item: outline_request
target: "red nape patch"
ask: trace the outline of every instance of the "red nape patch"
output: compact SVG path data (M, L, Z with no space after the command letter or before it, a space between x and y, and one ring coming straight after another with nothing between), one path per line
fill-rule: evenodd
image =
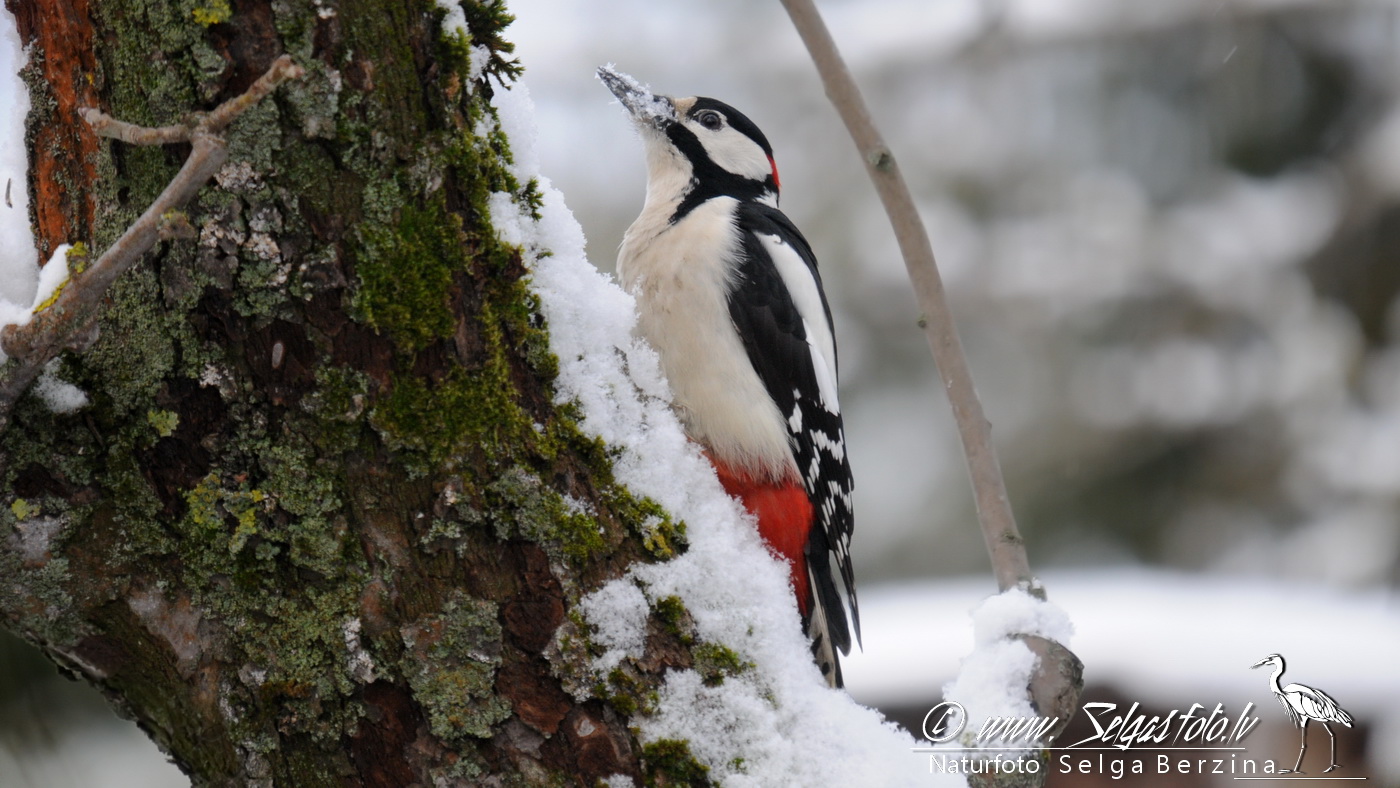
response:
M775 190L780 190L780 182L778 170L776 163L771 155L767 158L769 158L772 175L774 182Z
M770 481L756 481L746 474L732 472L723 464L711 459L725 492L741 501L757 520L760 534L769 547L790 563L790 579L802 616L807 616L810 610L811 596L804 551L813 521L813 509L804 489L798 483L774 483Z

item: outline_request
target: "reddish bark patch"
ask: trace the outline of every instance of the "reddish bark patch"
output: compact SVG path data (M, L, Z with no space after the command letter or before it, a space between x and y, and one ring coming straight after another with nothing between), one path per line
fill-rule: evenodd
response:
M514 545L523 582L518 593L511 597L503 607L501 619L505 629L520 648L529 653L538 654L548 646L564 618L563 590L550 569L547 555L537 546L520 543Z
M348 367L364 373L382 389L388 389L393 378L395 354L392 343L387 336L380 335L365 325L351 321L338 323L339 329L332 339L331 363L336 366Z
M628 738L619 725L609 724L607 713L597 701L590 702L574 708L562 725L565 735L577 758L577 772L590 782L599 780L614 774L623 774L634 776L635 767Z
M405 690L389 684L378 682L364 687L363 698L367 718L361 722L357 732L349 738L349 755L364 788L401 788L405 786L420 784L405 754L410 752L423 719Z
M229 65L221 79L221 89L231 95L241 94L260 76L283 51L273 22L271 4L254 0L234 0L229 22L211 26L210 31L211 44L225 59Z
M39 69L37 84L43 85L55 105L46 122L32 126L31 163L32 210L36 221L36 241L45 258L58 243L90 236L94 210L91 185L96 179L95 164L98 140L76 113L80 107L97 105L93 36L88 0L6 0L7 6L14 14L21 40L33 48L30 69Z
M552 735L558 731L560 723L573 707L570 697L559 687L558 680L550 675L548 665L541 660L534 660L527 662L514 662L506 664L498 671L496 682L497 691L509 700L515 713L526 725L543 734Z

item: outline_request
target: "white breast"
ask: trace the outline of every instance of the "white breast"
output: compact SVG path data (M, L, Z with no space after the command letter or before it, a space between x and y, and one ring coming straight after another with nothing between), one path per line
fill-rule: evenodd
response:
M624 287L636 298L639 312L638 333L657 351L674 394L674 404L691 437L705 446L716 459L762 478L789 479L797 476L785 422L752 367L730 318L726 297L732 272L724 261L732 260L739 241L737 229L729 218L735 202L731 198L710 199L673 226L668 221L674 206L650 202L626 234L619 254L618 272Z

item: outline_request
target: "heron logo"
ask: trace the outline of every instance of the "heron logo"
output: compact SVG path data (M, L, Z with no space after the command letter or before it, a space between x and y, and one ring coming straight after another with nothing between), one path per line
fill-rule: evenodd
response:
M1285 661L1280 654L1271 654L1250 667L1257 668L1267 665L1275 666L1269 681L1271 690L1282 705L1289 719L1301 732L1300 748L1294 768L1290 770L1281 770L1280 773L1302 773L1301 766L1307 745L1307 726L1310 721L1318 721L1328 733L1331 741L1331 753L1330 764L1323 772L1328 773L1341 767L1336 760L1335 735L1330 727L1330 723L1338 723L1351 728L1352 716L1338 705L1334 699L1319 689L1296 683L1280 686L1280 677L1285 669Z

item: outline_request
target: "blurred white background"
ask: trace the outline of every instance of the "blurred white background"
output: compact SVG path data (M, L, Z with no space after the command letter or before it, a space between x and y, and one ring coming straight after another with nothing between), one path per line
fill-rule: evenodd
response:
M1400 546L1395 505L1400 488L1400 361L1392 346L1400 315L1392 308L1400 277L1394 212L1400 177L1396 7L1381 3L1034 0L1007 2L851 0L821 4L922 204L1002 450L1018 509L1039 565L1147 564L1353 585L1394 582ZM859 481L861 574L874 580L980 570L983 561L960 459L893 240L859 164L780 6L745 2L597 4L519 0L514 36L540 116L542 168L568 196L599 267L610 268L622 233L641 203L643 176L639 146L620 109L592 78L593 66L612 61L665 93L714 95L746 111L773 141L785 189L781 203L818 249L839 327L844 394Z
M1033 565L1078 625L1090 688L1170 709L1201 702L1255 703L1270 725L1283 718L1252 662L1276 650L1291 658L1288 677L1325 688L1358 716L1359 728L1338 735L1371 760L1349 772L1400 781L1400 683L1391 675L1400 624L1395 588L1400 578L1400 5L1376 0L827 0L820 5L923 209L997 440ZM584 226L594 264L611 271L617 243L641 204L644 179L639 141L592 70L610 61L665 94L714 96L744 110L768 135L783 177L782 205L817 249L837 323L848 434L857 480L856 565L866 604L866 655L850 662L852 693L899 715L930 706L971 643L964 612L993 589L954 434L892 238L873 192L780 5L739 0L515 0L511 32L539 115L541 164ZM119 773L86 774L64 755L69 775L34 770L71 736L61 719L39 743L14 724L0 747L0 785L125 785ZM1291 763L1291 733L1266 755Z

